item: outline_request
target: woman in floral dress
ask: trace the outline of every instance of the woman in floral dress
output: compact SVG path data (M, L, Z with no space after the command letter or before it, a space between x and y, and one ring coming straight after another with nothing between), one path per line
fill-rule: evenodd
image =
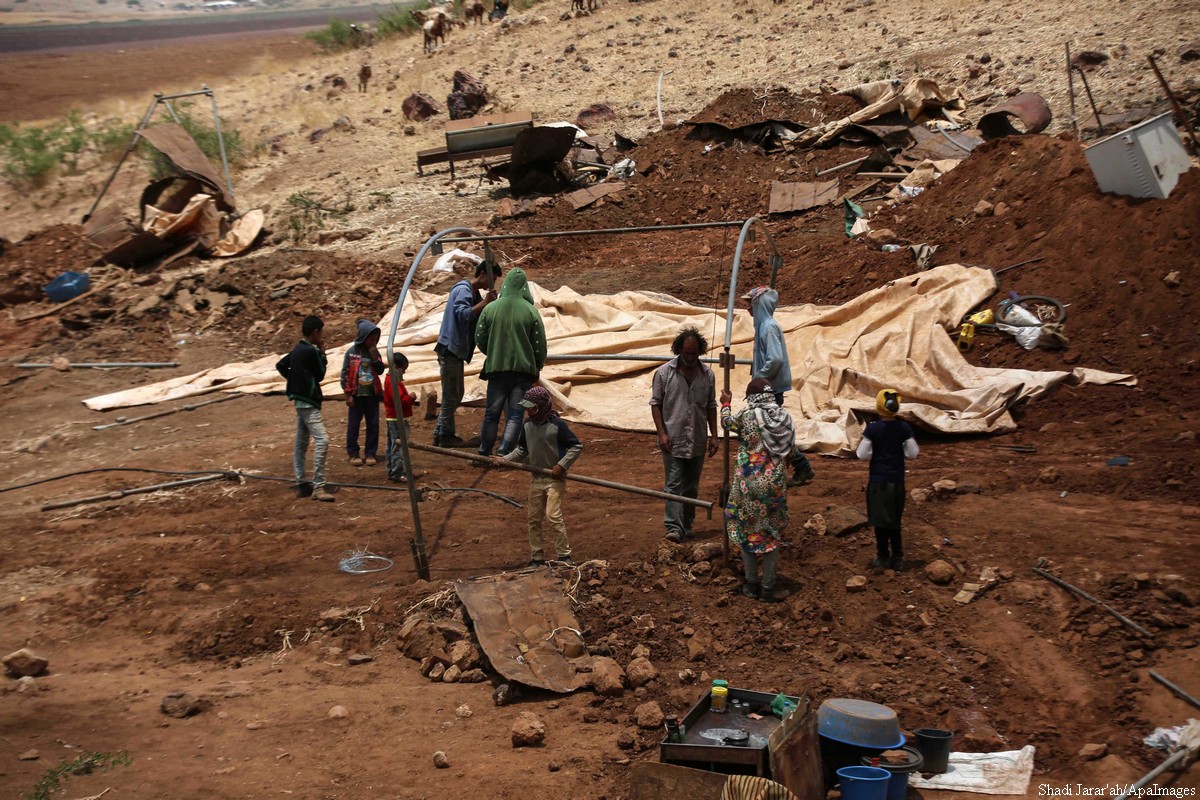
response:
M794 443L794 430L790 415L777 404L769 381L758 377L747 385L747 406L736 415L730 410L731 393L722 391L720 413L722 425L726 431L737 434L740 443L725 514L730 541L740 546L746 581L742 591L745 596L769 602L778 602L786 598L788 593L775 591L778 546L788 522L787 495L787 470ZM761 580L759 576L760 561L762 568Z

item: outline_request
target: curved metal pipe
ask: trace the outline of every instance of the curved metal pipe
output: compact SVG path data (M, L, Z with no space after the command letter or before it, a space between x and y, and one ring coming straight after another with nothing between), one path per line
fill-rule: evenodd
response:
M721 359L723 370L723 391L731 391L730 376L734 363L731 350L734 310L741 259L745 244L754 225L761 227L771 251L771 260L772 268L770 285L773 289L782 260L774 240L764 222L757 217L749 217L742 226L736 246L732 264L728 300L724 352ZM721 493L721 501L723 506L728 499L731 483L731 438L725 430L723 453L723 481ZM722 540L724 560L729 562L728 523Z
M387 369L392 381L393 404L400 413L399 438L405 475L414 476L410 457L407 426L404 422L399 387L399 377L395 369L394 348L397 329L402 310L416 272L421 262L430 249L444 237L454 233L464 233L475 236L483 235L473 229L464 227L451 227L435 233L416 254L402 286L388 334L387 347ZM415 485L416 481L410 477L407 487L413 521L416 552L416 570L420 578L428 580L429 576L425 544L418 505L420 499L419 492ZM492 277L489 270L489 282Z

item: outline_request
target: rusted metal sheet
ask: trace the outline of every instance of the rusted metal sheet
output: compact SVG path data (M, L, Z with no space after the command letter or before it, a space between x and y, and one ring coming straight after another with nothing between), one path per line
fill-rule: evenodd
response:
M825 796L821 765L817 719L807 698L801 698L802 702L772 734L768 742L773 780L783 785L800 800L822 800Z
M177 123L168 123L138 130L137 135L144 139L164 155L185 174L200 181L217 199L219 204L228 202L223 197L222 181L211 163L184 127Z
M572 205L575 211L592 204L601 198L621 191L626 187L624 182L615 181L597 184L569 193L565 197Z
M772 182L769 207L769 214L777 214L802 211L814 207L831 203L837 199L838 180L822 182L802 182L788 183L776 181Z
M1045 99L1037 93L1025 92L1018 94L984 114L980 119L977 126L986 141L1004 136L1039 133L1047 127L1052 119L1052 113ZM1013 125L1014 118L1021 123L1021 130Z
M951 132L943 131L933 132L922 126L913 126L911 132L916 143L893 158L896 164L911 168L926 160L935 161L952 159L961 160L967 157L983 141L980 137L962 132Z
M455 590L471 618L478 641L494 669L506 679L526 685L564 693L573 691L589 684L591 676L577 672L576 664L589 667L591 663L581 636L577 633L579 626L560 582L555 580L544 570L527 574L505 574L485 579L455 581Z
M631 800L660 800L664 798L686 798L690 800L720 800L728 775L676 765L650 762L639 762L632 765L630 795Z

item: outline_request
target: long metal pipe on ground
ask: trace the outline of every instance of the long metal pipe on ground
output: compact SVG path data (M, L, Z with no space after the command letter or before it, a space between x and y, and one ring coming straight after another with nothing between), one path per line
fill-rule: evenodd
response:
M217 480L230 479L230 475L224 473L216 474L128 489L123 489L98 495L46 504L40 507L42 512L72 507L88 503L119 499L127 496L148 493L166 489L183 487Z
M674 501L704 509L711 519L713 502L690 498L650 489L618 483L568 472L564 477L569 480L664 500ZM408 446L414 449L490 465L493 461L489 457L466 453L451 449L417 443L410 440ZM516 469L547 477L551 476L551 470L531 466L514 462L507 462L506 467Z
M1100 607L1130 628L1148 637L1153 638L1153 634L1147 629L1130 619L1124 616L1108 605L1082 590L1062 580L1038 567L1034 567L1033 572L1061 587L1070 591Z
M1150 677L1165 687L1174 694L1200 710L1200 700L1195 697L1153 670L1149 670Z
M1188 748L1181 748L1165 760L1156 768L1142 777L1115 800L1126 800L1134 794L1141 794L1139 790L1148 784L1161 774L1176 765L1184 763L1189 756Z
M93 426L93 430L99 431L133 424L174 414L183 411L191 411L201 407L247 396L241 393L235 393L197 403L185 405L178 408L161 411L138 417L118 420L114 422Z
M179 362L114 362L92 363L69 363L67 368L171 368L180 366ZM56 368L56 364L48 363L37 363L28 362L15 364L18 369L35 369Z
M661 356L626 354L563 354L553 355L546 356L547 361L613 360L624 361L633 361L665 363L671 360L676 356ZM706 363L715 364L723 363L721 358L703 357L699 361ZM735 363L741 365L752 366L753 361L745 359L736 359Z
M586 229L567 231L556 231L513 234L492 234L474 233L469 235L441 238L440 242L453 244L462 242L483 241L520 240L538 238L557 238L573 236L604 235L614 235L636 233L646 233L679 230L690 230L714 228L739 227L743 225L743 221L722 221L705 223L689 223L670 225L629 227L602 229Z

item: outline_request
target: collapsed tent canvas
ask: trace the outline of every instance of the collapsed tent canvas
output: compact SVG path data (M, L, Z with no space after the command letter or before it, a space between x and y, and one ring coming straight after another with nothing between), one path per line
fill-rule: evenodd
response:
M473 624L475 635L493 668L507 680L534 687L565 693L590 685L591 661L562 583L547 571L539 570L532 573L504 574L479 579L455 581L455 590Z
M967 312L993 295L997 284L991 270L947 264L879 287L841 306L781 306L775 313L786 338L795 390L786 394L785 405L796 421L797 441L808 450L849 455L857 444L866 420L873 417L876 393L883 387L897 388L905 399L903 417L927 430L963 434L1003 433L1017 429L1008 409L1016 401L1039 396L1062 384L1136 384L1134 377L1078 368L1070 372L985 368L968 363L949 335ZM691 305L661 293L628 291L612 295L581 295L567 286L550 292L530 283L530 289L544 320L551 354L616 354L668 356L670 343L684 325L696 326L717 350L723 339L725 312ZM628 430L652 431L649 402L653 364L630 361L549 361L539 376L568 420ZM213 391L282 392L284 385L273 367L279 356L272 354L250 363L238 363L86 400L89 409L104 410L182 398ZM413 291L399 321L396 345L411 361L404 380L410 391L440 383L434 347L446 297ZM738 359L751 359L753 332L749 312L735 311L731 350ZM466 400L481 401L487 389L478 377L484 358L479 354L467 365ZM345 347L332 351L325 396L340 396L337 375ZM748 367L738 366L730 378L737 397L750 378ZM379 326L390 329L392 309Z

